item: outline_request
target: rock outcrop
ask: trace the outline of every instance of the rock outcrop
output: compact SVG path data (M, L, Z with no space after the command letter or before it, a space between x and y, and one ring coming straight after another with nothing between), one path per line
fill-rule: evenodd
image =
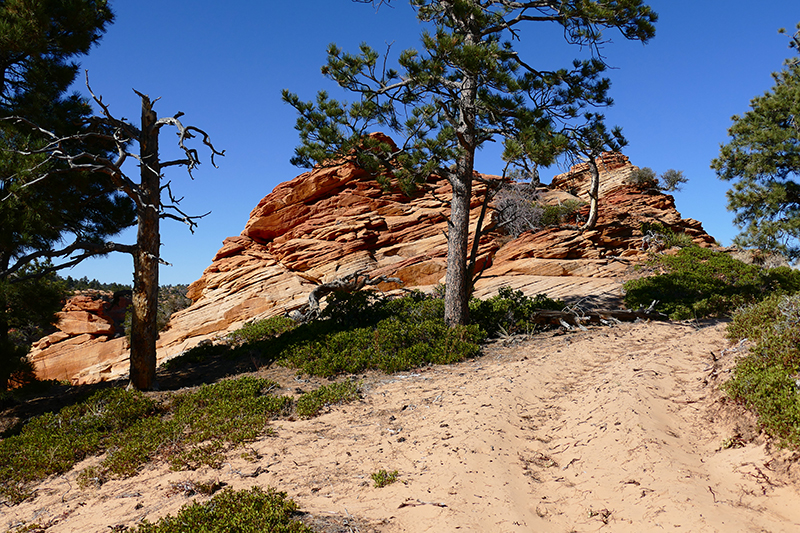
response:
M159 362L174 356L204 340L222 336L248 321L285 313L299 307L316 285L360 270L400 278L406 288L428 289L444 281L447 248L446 233L451 187L445 180L433 177L411 198L395 190L383 191L378 183L350 163L338 166L314 169L280 185L260 201L240 235L227 238L200 279L190 285L188 294L195 304L175 314L159 340ZM598 304L618 303L621 280L632 264L647 256L642 250L641 223L658 222L676 232L686 233L698 244L708 246L714 242L697 221L681 218L671 196L629 185L624 180L635 168L622 154L607 154L600 160L601 180L598 223L592 231L580 232L576 224L523 233L517 239L495 231L480 238L478 267L483 272L475 287L477 296L486 297L506 284L530 294L546 293L552 297L570 299L588 298ZM103 336L99 329L85 345L74 336L49 343L47 356L38 346L33 355L41 377L66 377L81 382L120 376L127 371L125 345L120 340L97 342ZM558 203L567 198L587 199L588 169L582 164L557 177L542 195L543 202ZM485 180L498 177L475 175L470 231L474 234L486 189ZM80 353L81 364L59 366L52 363L66 353ZM573 215L578 218L589 213L586 205Z
M70 380L76 383L95 382L110 378L112 372L127 361L127 340L122 334L126 310L131 302L129 296L98 291L82 291L68 299L62 311L58 313L58 320L55 332L37 341L32 347L30 358L40 379Z

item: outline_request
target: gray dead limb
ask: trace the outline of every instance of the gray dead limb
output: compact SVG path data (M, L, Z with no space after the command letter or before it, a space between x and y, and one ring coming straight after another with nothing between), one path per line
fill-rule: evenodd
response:
M530 322L541 325L560 325L569 330L574 329L586 330L586 325L610 325L624 321L649 320L668 321L668 316L653 309L653 304L649 308L636 310L606 310L600 309L585 311L568 307L561 311L553 310L542 310L535 312Z
M369 286L375 286L381 283L397 283L402 285L403 281L398 278L390 277L383 275L371 278L369 274L364 274L365 270L361 269L348 275L326 283L321 284L314 288L309 295L308 302L299 308L289 313L289 317L299 323L304 323L319 317L321 311L320 306L321 300L325 297L334 292L345 293L352 293L360 291Z

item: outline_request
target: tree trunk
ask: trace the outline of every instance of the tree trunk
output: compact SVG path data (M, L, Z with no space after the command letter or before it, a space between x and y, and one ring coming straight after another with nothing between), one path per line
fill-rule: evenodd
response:
M160 166L158 148L158 129L156 125L157 117L150 100L147 96L142 96L142 116L140 145L141 167L141 200L138 204L138 219L137 248L134 254L134 284L132 297L133 305L131 332L130 373L130 386L139 390L150 390L155 387L157 326L156 319L158 300L160 241Z
M450 326L468 323L469 277L467 255L469 231L469 221L472 179L472 159L467 153L458 164L458 175L452 180L453 190L448 238L448 246L446 276L445 307L445 322ZM464 179L464 174L461 170L462 165L470 167L468 178Z
M476 110L478 80L475 75L466 73L459 100L459 116L456 131L461 151L456 161L455 175L450 175L450 182L453 190L452 194L448 238L448 248L446 274L445 307L445 322L448 326L465 325L469 321L470 273L468 269L468 252L469 222L477 131ZM469 44L480 41L480 36L468 32L464 41Z
M589 191L588 193L590 198L590 211L586 222L580 231L585 231L595 227L598 217L598 208L599 186L599 170L597 166L596 159L592 156L589 160L589 167L591 175L591 181Z

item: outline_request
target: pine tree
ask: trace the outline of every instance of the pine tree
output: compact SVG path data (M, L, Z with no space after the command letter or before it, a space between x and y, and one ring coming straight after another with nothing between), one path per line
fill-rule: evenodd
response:
M800 56L786 61L783 70L772 74L776 84L766 93L751 100L749 111L742 116L732 116L733 124L729 130L730 142L721 146L719 157L713 160L711 165L722 180L734 181L732 189L728 191L728 209L735 212L734 222L743 230L733 242L741 247L754 247L783 253L793 258L800 257L800 148ZM791 40L790 47L800 54L800 23Z
M29 338L18 335L21 330L46 326L59 308L63 293L51 272L74 264L89 255L87 248L98 244L134 222L132 202L117 193L115 188L91 172L70 170L68 165L47 161L46 156L27 158L16 153L18 147L46 143L40 132L20 128L12 121L2 120L0 124L0 283L0 390L6 388L11 372L20 366ZM92 110L84 98L66 92L79 71L75 58L86 53L102 36L114 17L104 0L7 0L0 3L0 117L21 116L46 128L74 135L84 131L80 125ZM114 146L94 141L86 145L66 144L62 147L70 153L91 152L100 154ZM37 183L37 176L46 169L53 177L45 183Z
M505 144L503 158L535 176L536 167L551 165L559 154L575 146L575 139L563 127L602 122L602 115L586 112L586 108L610 105L609 80L601 76L606 66L599 53L604 40L602 29L618 29L625 38L645 42L653 36L657 15L640 0L410 0L419 20L432 28L423 32L421 50L408 49L399 54L399 69L386 68L386 59L364 43L357 54L346 53L331 44L323 74L360 98L349 105L329 98L323 90L312 103L284 90L283 99L297 109L301 144L291 162L306 167L331 161L353 160L385 183L395 180L407 191L434 174L446 177L453 188L449 223L445 305L445 320L452 325L467 322L470 273L467 262L469 211L476 151L486 143L499 139ZM534 69L514 48L513 41L520 38L520 26L535 22L562 25L566 41L595 51L591 59L573 62L572 67L550 71ZM394 144L385 137L367 134L377 128L388 129L400 141ZM356 0L364 3L383 4L384 0ZM615 140L608 135L601 140L608 146Z

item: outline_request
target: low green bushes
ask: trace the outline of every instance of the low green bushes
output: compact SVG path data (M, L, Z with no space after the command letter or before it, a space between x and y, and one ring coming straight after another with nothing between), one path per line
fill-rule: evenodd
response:
M366 370L378 370L389 373L431 364L448 364L477 356L482 341L501 332L509 334L534 331L537 327L529 320L538 309L561 309L564 304L541 295L530 299L520 291L502 288L497 296L484 301L473 299L470 303L471 325L448 327L444 321L444 303L442 299L416 291L399 298L385 298L379 293L364 291L352 294L334 294L318 320L293 327L275 326L274 319L249 325L250 330L271 332L264 336L249 336L255 340L243 344L238 348L250 354L257 352L270 361L274 360L310 375L325 377L362 372ZM282 329L281 333L273 334L278 329Z
M19 434L0 441L0 494L15 503L24 500L30 495L28 488L30 483L68 470L77 462L87 457L98 453L105 449L112 435L125 432L141 419L152 416L157 410L156 403L138 392L130 392L115 388L99 391L79 404L63 408L58 414L47 413L36 418L22 428Z
M246 376L175 393L159 404L139 392L113 388L104 390L75 405L66 407L56 414L48 413L35 418L23 426L20 433L0 441L0 494L16 504L30 496L30 485L50 475L65 472L82 459L105 452L106 456L98 466L88 468L78 476L82 486L100 485L107 479L132 476L147 462L157 459L168 460L173 469L195 469L202 465L219 467L227 451L268 432L270 419L293 414L295 406L291 397L274 395L277 384L265 379ZM342 385L332 384L302 395L297 402L297 415L306 417L315 416L324 405L351 401L358 398L357 384L347 383Z
M360 397L358 384L352 381L345 381L322 386L313 391L301 395L298 399L295 406L295 411L297 415L303 418L310 418L316 416L324 406L352 402Z
M188 532L221 533L235 532L244 533L310 533L314 531L295 518L299 506L292 500L287 498L285 493L269 488L265 491L256 486L248 490L234 491L229 488L224 489L205 503L194 503L186 505L174 516L164 517L154 524L146 521L136 528L129 530L133 533L183 533Z
M501 287L497 295L486 300L471 299L470 304L470 318L473 323L479 325L484 332L490 337L495 337L500 334L530 333L542 328L533 322L534 313L541 310L560 310L564 308L564 302L551 299L542 293L532 298L525 295L521 291L512 289L508 287Z
M800 292L792 295L772 295L760 302L743 309L735 315L728 329L728 337L734 341L747 338L753 343L747 356L737 362L732 379L723 386L730 396L742 402L754 411L767 431L792 446L800 446Z
M371 474L371 479L373 480L375 488L382 488L387 486L395 482L399 479L399 472L396 470L389 472L385 469L381 469Z
M540 227L549 227L562 225L587 203L579 200L568 200L564 202L556 204L537 204L541 209L541 216L539 221Z
M767 270L735 260L727 254L695 246L689 246L678 251L676 255L655 255L648 266L662 272L658 275L631 280L625 283L625 304L630 308L647 307L655 300L659 301L655 309L667 314L674 320L715 316L729 316L737 308L759 300L771 292L791 292L800 287L800 272L784 267Z

